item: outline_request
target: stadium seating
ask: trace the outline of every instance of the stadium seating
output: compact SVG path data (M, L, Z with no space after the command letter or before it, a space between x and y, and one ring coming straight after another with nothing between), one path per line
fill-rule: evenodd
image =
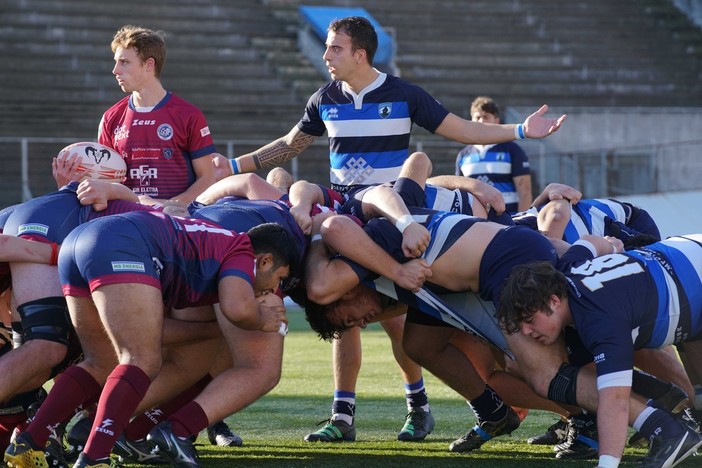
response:
M321 76L297 50L297 31L300 26L299 7L327 5L365 7L384 28L394 31L397 42L397 61L402 77L421 85L454 112L465 117L471 99L477 94L489 94L506 106L536 106L544 102L563 108L581 106L702 107L701 79L702 34L666 0L576 0L565 2L538 0L444 0L430 4L423 0L324 0L165 0L112 2L88 0L4 0L3 13L0 83L3 106L0 129L1 136L17 136L94 138L101 113L122 96L111 73L113 63L109 43L114 31L123 24L134 23L165 31L169 52L162 80L166 87L199 106L205 113L221 153L228 150L221 142L234 138L237 155L285 133L298 121L307 98L327 77ZM47 174L48 160L65 142L31 146L31 182L34 193L43 193L54 187ZM3 205L19 201L17 145L0 144L3 161ZM299 161L300 175L324 183L328 172L322 143ZM431 142L431 137L420 128L417 133ZM451 148L436 160L455 153Z

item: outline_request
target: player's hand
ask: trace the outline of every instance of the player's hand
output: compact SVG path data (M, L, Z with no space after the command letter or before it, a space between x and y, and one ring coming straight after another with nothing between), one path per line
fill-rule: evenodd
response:
M432 272L426 260L422 259L416 259L399 265L398 271L395 277L391 279L398 285L405 289L415 292L419 290L426 280L428 278L432 276Z
M582 198L582 193L578 190L568 185L557 183L550 183L534 201L531 206L538 207L544 205L549 201L562 200L568 200L573 205L577 204Z
M407 226L403 233L402 250L405 257L414 258L421 256L427 248L431 240L428 230L422 225L416 222L413 222Z
M52 174L57 183L58 189L73 181L77 181L82 178L86 171L79 171L81 158L78 152L71 153L60 161L55 156L52 160Z
M327 212L322 212L315 215L311 218L311 227L310 234L316 234L321 232L321 227L325 220L333 216L337 216L337 213L332 211L325 211Z
M543 138L557 131L565 120L566 116L565 114L557 119L543 117L548 110L548 105L543 105L542 107L532 114L528 116L524 123L524 132L527 138Z
M107 195L108 187L105 185L110 183L93 179L87 179L79 184L76 194L81 204L86 206L91 204L95 211L101 211L107 208L108 202L108 197Z
M506 208L503 196L501 191L495 187L487 183L481 183L474 189L471 192L485 208L488 215L491 207L498 215L502 214Z
M295 205L290 208L290 213L293 217L298 225L301 229L305 235L310 235L312 228L312 218L308 209L304 208L300 205Z
M233 174L231 164L228 158L219 153L213 153L213 157L212 161L214 168L215 181L219 181Z
M624 251L624 245L622 240L618 238L610 236L605 236L604 238L608 241L612 248L612 252L610 253L620 253Z
M278 332L281 328L281 324L287 325L286 310L282 299L277 295L270 293L266 293L257 297L256 299L259 305L259 311L261 319L261 331L270 332Z

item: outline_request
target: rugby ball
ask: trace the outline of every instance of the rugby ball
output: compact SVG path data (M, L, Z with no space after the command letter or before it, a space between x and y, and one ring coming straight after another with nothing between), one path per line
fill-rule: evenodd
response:
M108 147L94 142L78 142L67 146L58 153L57 158L60 164L66 158L77 152L80 157L78 172L84 172L84 177L99 179L105 179L123 182L126 177L127 168L126 163L119 153Z

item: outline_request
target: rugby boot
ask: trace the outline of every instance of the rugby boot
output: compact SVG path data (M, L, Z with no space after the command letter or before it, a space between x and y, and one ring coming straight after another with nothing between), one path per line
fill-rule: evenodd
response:
M510 434L520 426L520 419L517 413L511 407L507 406L507 413L500 421L479 421L470 431L460 438L452 442L448 449L453 452L468 452L478 449L485 443L495 437L507 434Z
M146 440L158 447L158 453L166 459L173 467L180 468L196 468L200 467L198 454L192 442L187 438L182 438L173 434L170 421L162 421L150 431Z
M566 441L568 430L568 420L561 419L549 427L545 433L540 435L531 437L527 439L527 444L538 445L554 445L562 443Z
M559 444L554 447L554 451L556 451L556 458L561 459L584 459L597 458L599 446L598 440L597 423L595 417L587 414L570 417L568 423L568 433L565 442Z
M36 445L29 434L25 432L19 434L10 444L6 450L4 456L4 461L8 467L15 468L49 468L45 455L44 449Z
M399 441L419 441L425 439L428 434L434 429L435 421L431 412L418 408L413 408L406 417L405 424L397 436Z
M341 420L334 420L330 419L319 422L318 425L327 422L327 424L318 431L308 434L303 439L308 442L342 442L355 441L356 435L355 425L349 424Z
M207 428L207 434L210 444L222 447L237 447L243 445L243 439L238 435L232 431L224 421L220 421L215 423Z

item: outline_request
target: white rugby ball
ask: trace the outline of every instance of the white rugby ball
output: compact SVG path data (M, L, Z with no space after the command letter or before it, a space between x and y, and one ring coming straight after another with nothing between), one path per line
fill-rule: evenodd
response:
M80 157L78 171L85 173L84 177L99 179L105 179L123 182L126 177L127 166L124 160L119 153L108 147L95 142L78 142L67 146L58 153L57 158L60 164L66 158L77 152Z

